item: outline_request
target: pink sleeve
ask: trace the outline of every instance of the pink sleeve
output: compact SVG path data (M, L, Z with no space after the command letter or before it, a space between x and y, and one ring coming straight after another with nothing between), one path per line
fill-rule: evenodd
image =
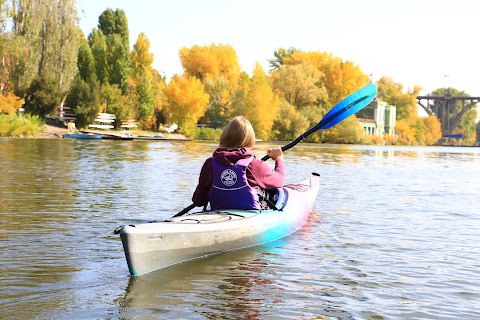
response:
M256 183L249 178L249 182L251 186L260 186L261 188L268 189L283 187L285 181L286 173L283 160L276 161L273 171L270 166L265 162L258 159L254 159L248 167L255 178Z
M209 198L209 191L213 182L211 159L212 158L208 158L205 162L201 170L198 184L192 198L192 202L197 206L204 206L208 204Z

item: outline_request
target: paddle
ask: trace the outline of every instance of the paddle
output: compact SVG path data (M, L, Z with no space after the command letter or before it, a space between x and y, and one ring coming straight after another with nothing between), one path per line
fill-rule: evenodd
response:
M359 111L369 104L375 97L377 93L377 88L375 84L370 84L365 87L354 92L332 108L321 120L319 123L298 137L287 145L282 147L282 151L285 151L291 148L310 135L318 130L324 130L330 128L335 125L344 120L353 114ZM264 161L268 160L270 157L267 155L260 160Z
M319 123L298 137L287 145L282 147L282 151L285 151L293 147L311 134L318 130L322 130L330 128L367 106L375 97L377 93L377 88L375 84L370 84L358 90L345 98L341 102L336 105L323 117ZM195 204L190 205L172 217L177 217L183 215L195 207ZM267 155L260 160L264 161L268 160L270 157Z

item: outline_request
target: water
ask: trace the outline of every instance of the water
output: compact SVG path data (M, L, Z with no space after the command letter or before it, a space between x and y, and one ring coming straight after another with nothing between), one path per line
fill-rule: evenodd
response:
M116 227L125 224L167 218L189 205L201 165L215 147L214 143L153 141L108 141L0 139L0 220L3 231L0 235L0 318L5 319L405 319L480 319L480 218L478 206L480 195L480 148L432 148L316 145L301 144L285 153L288 182L293 182L313 172L321 173L322 183L315 210L306 226L294 235L270 244L220 255L176 266L137 278L130 278L119 237L112 233ZM258 144L254 151L262 157L267 144Z

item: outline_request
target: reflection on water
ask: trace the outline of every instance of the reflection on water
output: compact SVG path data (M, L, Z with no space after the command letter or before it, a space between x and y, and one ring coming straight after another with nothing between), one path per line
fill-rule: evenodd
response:
M0 235L0 294L1 318L78 319L128 318L199 319L332 318L351 319L416 318L479 318L480 252L480 217L476 206L480 197L480 152L478 148L434 148L322 145L300 144L286 152L287 182L293 182L313 172L321 173L321 189L316 205L316 211L304 228L292 236L270 244L190 262L137 278L130 278L119 238L111 233L118 225L167 218L189 205L201 165L217 146L214 142L36 140L26 139L0 139L0 220L4 231ZM258 157L264 156L269 143L259 143L253 148Z

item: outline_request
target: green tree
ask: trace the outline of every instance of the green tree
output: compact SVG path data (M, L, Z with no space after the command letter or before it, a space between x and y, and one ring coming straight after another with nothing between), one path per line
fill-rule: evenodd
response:
M154 59L153 55L150 51L150 43L144 33L141 33L138 38L134 46L131 54L132 68L132 91L135 93L138 107L137 109L139 121L146 121L154 115L155 103L155 91L156 87L155 82L156 79L154 70L152 66Z
M417 86L405 92L402 84L394 82L391 78L387 77L381 77L377 83L378 91L377 97L381 100L386 102L390 105L394 105L396 108L396 120L408 120L412 115L416 115L418 111L418 107L416 98L420 92L421 88Z
M80 44L78 55L78 69L80 78L84 81L88 81L90 80L97 79L95 69L95 62L92 51L86 39L83 39Z
M269 59L268 61L270 65L270 71L276 70L280 68L280 66L284 65L284 62L285 58L291 57L294 53L300 52L301 51L293 47L288 48L290 49L279 48L278 50L274 51L274 59Z
M47 114L52 114L60 104L61 94L58 88L58 85L53 79L45 77L39 77L34 80L28 90L26 95L24 107L26 112L43 117Z
M88 38L89 45L91 49L92 56L93 56L95 72L97 78L101 84L109 84L109 75L107 57L107 44L105 35L98 29L94 29Z
M101 103L99 85L96 80L85 81L79 76L78 76L70 91L70 92L66 99L65 104L66 107L70 107L76 114L76 126L80 128L84 128L93 123L99 111L99 107Z
M110 84L111 85L117 85L122 89L122 94L126 94L128 89L128 81L131 71L131 66L128 31L128 22L124 11L119 9L115 10L107 9L99 16L99 28L93 30L89 37L89 42L95 62L95 66L98 79L102 85Z
M22 44L15 68L15 86L19 92L25 92L35 78L40 77L44 79L50 78L57 83L58 89L63 95L68 91L77 71L76 61L80 37L77 14L74 0L46 0L40 1L30 0L12 1L12 28L16 43Z

